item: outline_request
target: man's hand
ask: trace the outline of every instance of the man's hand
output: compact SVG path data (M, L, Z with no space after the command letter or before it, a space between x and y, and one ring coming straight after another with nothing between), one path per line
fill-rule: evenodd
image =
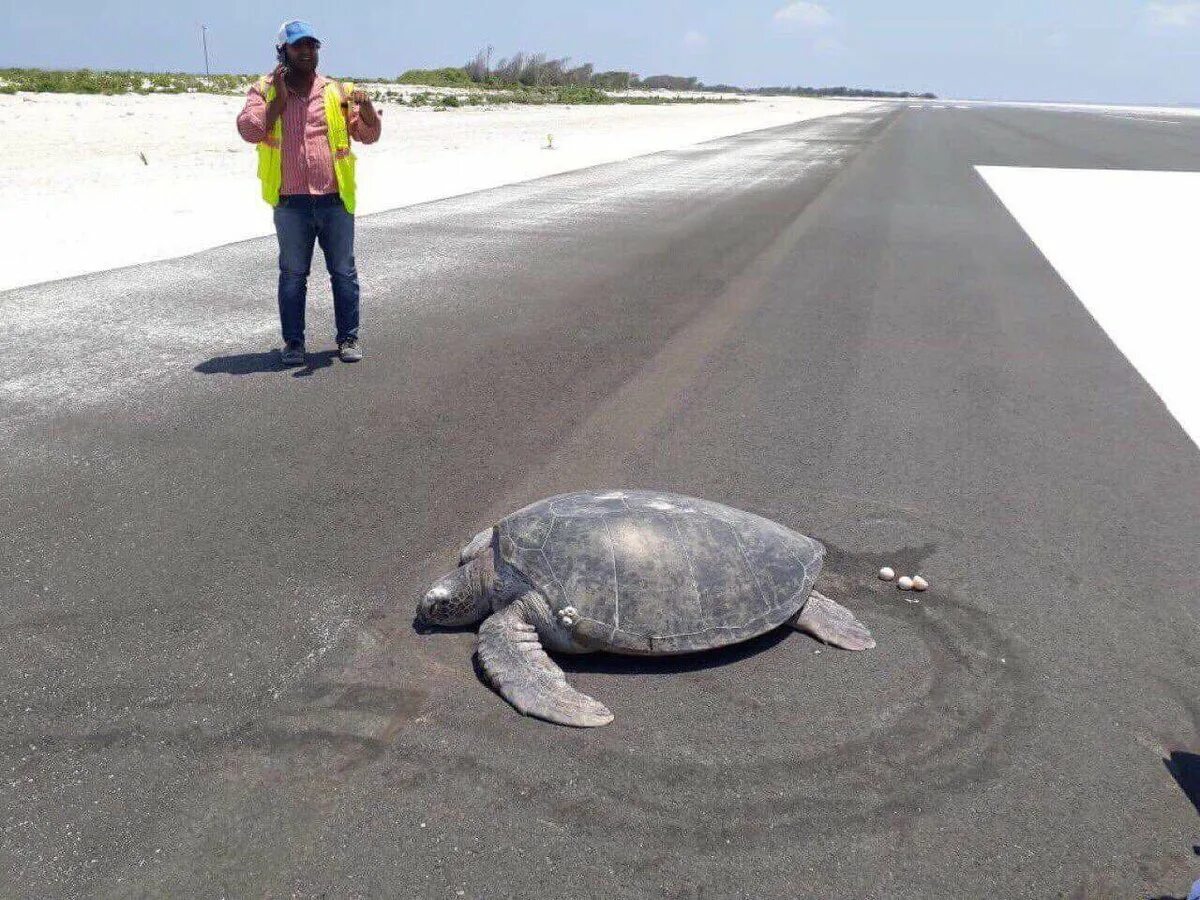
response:
M288 66L284 63L280 63L273 71L269 79L270 83L276 88L276 102L281 107L286 101L287 86L285 80L288 73Z
M357 89L350 93L349 100L358 106L358 111L362 118L369 126L373 126L378 119L378 115L367 92L361 89Z
M266 123L268 130L272 128L276 120L282 115L287 103L287 88L285 82L285 78L287 71L287 65L280 63L273 71L269 77L270 84L275 87L275 96L266 109Z

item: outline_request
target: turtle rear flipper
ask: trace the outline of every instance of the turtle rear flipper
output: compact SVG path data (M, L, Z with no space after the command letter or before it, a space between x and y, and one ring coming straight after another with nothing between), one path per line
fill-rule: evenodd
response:
M481 531L467 544L461 548L459 556L459 566L464 565L491 548L494 534L494 526Z
M578 727L594 727L608 724L615 718L604 705L570 686L563 672L544 651L535 626L528 621L523 598L489 617L479 629L477 653L481 665L489 680L499 693L521 713L555 723Z
M814 590L806 604L788 623L795 629L811 635L827 644L844 649L855 651L874 648L876 643L867 627L858 620L851 611Z

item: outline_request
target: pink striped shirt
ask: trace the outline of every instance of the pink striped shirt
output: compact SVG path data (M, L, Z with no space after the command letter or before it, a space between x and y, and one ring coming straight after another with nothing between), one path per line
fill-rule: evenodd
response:
M282 177L281 194L330 194L338 191L329 141L324 102L324 89L329 80L317 73L306 99L285 85L287 101L282 114ZM267 101L256 85L249 90L245 106L237 119L238 131L245 140L252 143L260 143L267 135L266 121ZM381 135L381 122L369 127L359 116L356 104L349 103L348 128L351 138L365 144L375 143Z

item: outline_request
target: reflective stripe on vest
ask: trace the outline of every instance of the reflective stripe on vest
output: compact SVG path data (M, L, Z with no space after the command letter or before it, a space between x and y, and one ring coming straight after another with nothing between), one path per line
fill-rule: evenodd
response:
M351 150L344 98L354 90L354 83L341 83L329 80L324 89L324 102L328 137L339 194L347 211L354 214L356 203L355 157ZM270 133L257 145L258 159L258 176L261 182L263 199L272 206L278 205L282 181L282 115L274 124ZM274 84L267 84L266 79L259 79L258 88L269 106L277 94Z

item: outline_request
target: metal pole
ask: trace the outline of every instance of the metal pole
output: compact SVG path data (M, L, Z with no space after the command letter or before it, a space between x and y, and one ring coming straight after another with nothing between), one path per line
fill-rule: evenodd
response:
M202 41L204 49L205 64L206 76L210 75L206 35L207 29L206 25L201 24L202 34Z

